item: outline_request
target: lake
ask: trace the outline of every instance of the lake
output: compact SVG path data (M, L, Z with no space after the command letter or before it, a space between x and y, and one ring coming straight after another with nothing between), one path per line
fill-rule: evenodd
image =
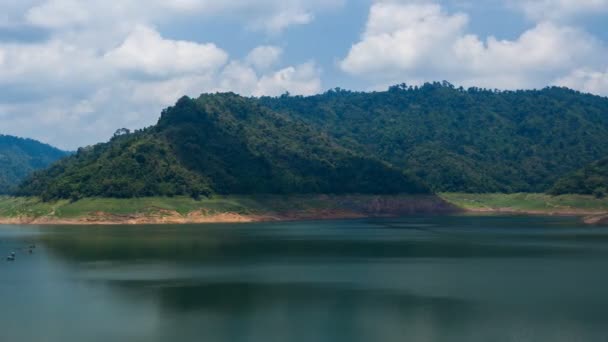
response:
M170 226L62 227L0 226L0 341L308 341L348 342L357 341L608 341L608 229L585 227L575 218L535 217L471 217L464 216L310 222ZM13 250L17 253L15 262L4 261Z

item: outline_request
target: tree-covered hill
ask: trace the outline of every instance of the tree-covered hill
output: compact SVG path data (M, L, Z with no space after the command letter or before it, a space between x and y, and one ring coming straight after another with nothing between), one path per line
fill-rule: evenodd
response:
M429 84L419 87L395 86L384 92L354 92L337 89L313 97L287 96L260 99L260 103L269 108L305 121L334 138L343 145L377 157L416 174L436 191L451 192L543 192L549 190L558 179L608 154L608 98L584 94L569 89L552 87L541 90L517 91L497 91L474 88L466 90L444 82Z
M6 194L12 192L22 180L34 171L45 168L60 158L65 156L67 153L46 144L30 139L26 139L4 135L0 135L0 194Z
M81 149L74 155L60 161L47 170L35 173L20 186L19 194L41 196L45 199L93 197L128 197L190 195L194 197L216 193L222 194L365 193L385 194L400 193L428 193L428 189L420 181L398 169L376 159L356 153L337 144L333 138L318 132L303 122L272 111L258 104L256 100L245 98L232 94L203 95L196 100L184 97L174 106L164 110L157 125L134 133L120 132L109 142Z
M162 195L251 194L258 193L418 193L427 191L418 178L438 192L547 192L559 180L608 154L608 98L590 95L563 88L522 91L500 91L457 88L445 82L429 84L419 87L395 86L384 92L354 92L337 89L316 96L306 97L285 95L277 98L246 98L231 94L203 95L196 100L185 97L163 112L157 125L137 132L117 135L110 142L81 149L73 156L29 178L20 188L20 194L41 195L45 198L75 198L96 196L123 197Z
M550 193L555 195L568 194L575 194L594 195L597 197L603 197L608 195L608 157L599 161L593 163L569 175L560 179L550 191Z

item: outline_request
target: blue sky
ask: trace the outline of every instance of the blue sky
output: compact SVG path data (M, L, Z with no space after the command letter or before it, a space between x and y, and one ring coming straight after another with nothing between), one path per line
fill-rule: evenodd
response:
M182 95L195 96L203 92L232 91L245 95L314 94L336 87L360 90L384 89L394 83L418 84L427 81L447 80L458 85L506 89L541 88L550 85L561 85L604 96L608 96L608 0L248 0L124 0L119 2L84 0L0 0L0 133L31 137L68 149L104 141L119 127L138 128L154 124L163 108L173 103Z

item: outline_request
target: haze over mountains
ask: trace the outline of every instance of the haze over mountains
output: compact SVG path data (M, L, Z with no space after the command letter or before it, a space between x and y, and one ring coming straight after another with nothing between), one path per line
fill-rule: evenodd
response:
M4 135L0 135L0 194L6 194L15 190L20 182L34 171L45 168L55 161L69 154L49 145L30 139L26 139Z
M232 94L203 95L197 99L183 98L163 112L157 125L133 133L116 135L110 142L85 148L45 170L36 173L20 186L18 194L41 196L46 199L99 196L124 197L225 194L296 193L425 193L429 191L444 192L555 192L555 183L582 168L608 156L608 98L590 95L563 88L503 92L473 88L465 90L444 82L415 87L397 85L384 92L354 92L338 89L311 97L293 96L247 98ZM592 190L583 191L590 194L599 187L596 176ZM580 192L570 188L567 193Z

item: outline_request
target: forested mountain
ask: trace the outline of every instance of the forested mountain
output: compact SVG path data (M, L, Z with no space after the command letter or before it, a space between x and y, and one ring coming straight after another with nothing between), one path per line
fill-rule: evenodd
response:
M0 194L6 194L14 190L21 181L35 170L41 169L45 168L58 159L66 155L67 153L58 149L31 139L26 139L10 136L0 135Z
M568 194L579 194L594 195L597 197L605 197L608 193L608 157L599 161L593 163L559 180L551 190L550 193L555 195Z
M552 87L541 90L517 91L501 91L457 88L446 82L414 87L400 85L391 87L388 91L367 93L346 91L338 89L313 97L283 96L276 98L265 97L259 100L262 105L306 122L334 138L342 145L368 155L373 155L419 176L436 191L471 192L543 192L549 190L557 180L591 162L608 155L608 98L584 94L569 89Z
M377 194L398 193L428 193L428 188L413 177L377 159L356 153L336 143L334 139L289 116L272 111L262 106L254 99L248 99L232 94L203 95L196 100L184 97L174 106L164 110L157 125L134 133L120 131L109 142L78 150L76 154L62 160L46 170L36 173L21 185L19 194L41 196L45 199L91 197L95 196L122 197L189 195L195 197L217 193L224 194L285 193L373 193Z
M414 87L399 85L382 92L354 92L337 89L312 97L293 96L246 98L231 94L203 95L196 100L185 97L163 112L157 125L132 133L116 135L110 142L82 149L47 170L37 173L21 185L19 194L40 195L46 199L97 196L122 197L189 194L195 197L208 194L301 193L418 193L427 191L425 183L434 191L465 192L571 192L591 193L605 185L605 178L576 176L606 169L599 162L582 171L575 171L608 155L608 99L557 87L525 91L501 91L457 88L446 82Z

